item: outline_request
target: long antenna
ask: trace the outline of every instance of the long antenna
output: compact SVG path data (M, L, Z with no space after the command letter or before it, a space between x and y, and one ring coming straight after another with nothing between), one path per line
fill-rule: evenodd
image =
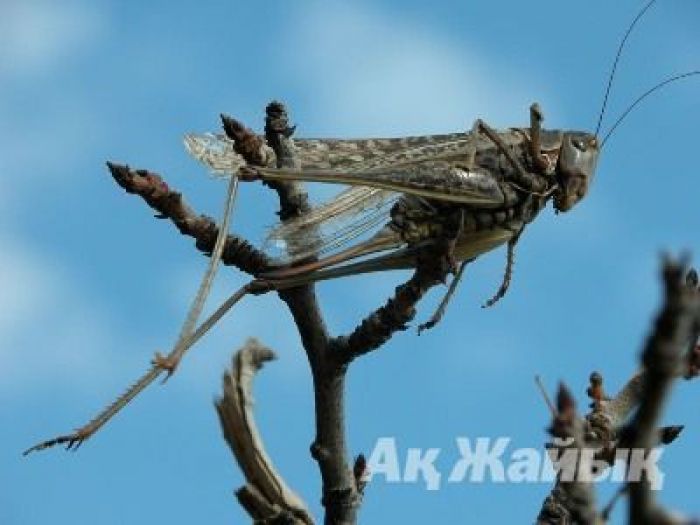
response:
M696 70L677 75L667 79L657 84L638 97L621 115L607 133L601 143L601 150L605 144L616 129L632 111L638 105L646 98L653 93L659 90L663 87L671 83L696 75L700 75L700 70Z
M603 117L605 113L612 85L616 72L619 60L627 40L635 26L647 11L657 0L650 0L645 6L637 15L628 28L619 46L608 81L601 110L596 128L595 135L597 138L601 126Z

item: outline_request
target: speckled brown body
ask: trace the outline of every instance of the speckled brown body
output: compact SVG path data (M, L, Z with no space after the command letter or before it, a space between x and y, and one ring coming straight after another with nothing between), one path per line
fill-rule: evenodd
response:
M541 129L542 113L537 103L530 107L530 127L496 130L477 119L470 132L391 138L333 139L295 139L296 161L293 167L279 168L272 148L260 143L262 164L251 168L230 144L214 136L189 136L186 141L190 152L217 173L237 173L245 181L261 180L267 183L321 182L350 186L332 199L275 225L267 232L266 247L278 262L278 268L295 267L294 274L340 264L372 253L409 247L421 248L426 242L447 242L447 251L453 254L453 261L472 259L504 243L509 243L509 255L523 230L551 200L556 212L568 211L585 196L594 173L599 151L597 137L585 132ZM358 240L379 226L377 233L365 241ZM274 275L290 275L292 271L281 270ZM388 262L380 258L372 268ZM319 263L307 264L309 258L317 258Z
M464 233L471 233L501 228L517 232L534 219L545 206L550 197L547 192L537 195L525 190L514 184L512 174L513 168L505 155L492 145L476 152L471 169L466 165L467 160L460 155L452 158L450 165L457 170L462 166L475 172L488 174L490 184L494 185L502 196L502 204L480 205L456 203L444 200L425 198L413 195L404 195L394 206L391 211L391 225L410 244L427 239L453 235L455 229ZM523 142L510 143L511 150L527 169L532 164ZM549 190L556 182L552 176L538 175ZM455 186L454 181L447 180L447 185Z

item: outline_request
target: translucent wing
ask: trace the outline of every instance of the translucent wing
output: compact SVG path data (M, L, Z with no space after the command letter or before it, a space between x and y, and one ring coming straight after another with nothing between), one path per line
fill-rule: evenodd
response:
M345 174L361 174L372 177L383 171L385 176L402 178L401 170L395 171L398 167L430 161L458 159L477 150L495 146L486 138L469 132L394 138L347 139L298 139L294 142L301 165L301 171L285 174L283 170L271 170L283 178L306 180L316 180L302 175L325 169L340 170ZM285 260L296 260L314 254L324 253L348 243L389 220L389 209L399 194L386 188L363 186L356 176L350 178L354 186L343 191L330 201L313 208L301 217L273 226L268 233L266 246L274 252L286 252ZM215 175L226 176L244 166L244 161L233 149L233 142L223 135L205 134L190 134L185 137L185 145L189 153L212 170ZM493 187L481 187L475 196L483 203L497 202L500 198ZM509 146L523 141L523 133L517 130L501 131L501 139ZM489 183L476 174L469 174L467 185ZM343 182L332 178L325 182Z
M244 159L233 150L233 141L222 135L208 134L187 134L184 138L184 144L187 151L191 156L202 163L210 169L215 176L226 177L238 171L245 163Z
M445 162L472 154L478 147L486 147L477 136L469 134L453 134L434 137L395 139L380 139L361 141L301 141L308 154L301 158L309 160L311 151L324 151L325 158L318 156L313 160L316 166L338 166L329 168L302 168L298 170L261 170L271 178L343 183L352 183L353 187L342 192L332 200L313 209L303 216L274 226L268 234L268 248L287 251L287 260L296 260L314 254L321 254L344 245L382 223L388 222L390 206L402 191L426 197L490 206L497 206L503 203L503 196L495 179L487 174L455 168ZM344 169L337 159L342 157L347 164L351 151L374 150L380 143L386 154L373 156L361 155L354 162Z
M333 199L314 208L302 216L285 222L281 222L271 228L267 234L265 248L287 263L314 255L322 255L341 247L386 224L390 219L390 208L401 194L364 186L354 186L343 191Z

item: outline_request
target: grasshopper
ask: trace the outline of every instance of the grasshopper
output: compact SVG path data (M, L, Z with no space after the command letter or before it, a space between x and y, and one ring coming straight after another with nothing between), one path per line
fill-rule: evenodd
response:
M187 135L186 145L191 154L216 172L237 172L242 180L298 180L352 185L334 199L297 218L282 223L272 229L267 241L284 247L287 253L277 268L259 276L270 283L274 288L372 271L411 267L417 250L430 243L442 243L452 268L504 243L514 246L523 230L552 199L556 212L569 211L586 195L594 174L599 153L598 139L594 134L577 131L544 131L541 126L543 116L538 104L530 107L530 127L497 131L478 119L470 132L389 139L341 140L308 139L295 141L301 166L295 170L246 166L222 136ZM376 234L337 253L306 263L299 262L334 250L375 227L379 227ZM380 252L390 253L349 265L349 261Z
M210 264L175 345L167 356L156 355L149 370L121 396L86 425L73 432L35 445L24 454L61 444L76 448L95 433L139 393L165 372L169 378L185 353L244 296L353 275L416 267L419 252L427 247L440 247L455 276L438 310L422 329L437 324L468 263L503 244L508 246L506 270L498 293L484 305L489 307L505 295L511 278L515 246L523 231L551 201L556 213L569 211L587 195L603 146L627 115L646 97L670 83L699 74L698 70L671 77L643 93L620 116L601 141L598 136L618 62L629 33L656 0L650 0L638 14L623 37L612 68L595 132L550 130L542 129L543 113L537 104L531 105L529 126L496 131L479 119L468 132L422 136L352 140L326 139L301 139L295 141L300 165L297 169L276 169L274 152L265 145L260 152L260 165L250 166L234 151L233 141L222 135L192 134L185 136L186 150L215 173L231 177L224 213ZM268 242L284 250L284 256L270 269L231 295L215 312L194 329L220 259L239 180L304 181L351 185L335 198L298 217L280 223L269 231ZM372 231L376 232L363 241L352 242Z

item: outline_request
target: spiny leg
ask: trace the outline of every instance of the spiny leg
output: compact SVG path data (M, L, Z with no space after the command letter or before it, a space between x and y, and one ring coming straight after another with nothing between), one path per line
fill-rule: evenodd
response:
M434 327L442 317L450 300L460 281L466 266L472 259L458 264L455 254L455 250L457 242L463 231L465 214L464 208L459 207L451 214L446 224L446 232L437 242L441 243L440 250L441 254L445 259L449 270L454 276L449 288L438 308L427 322L422 324L418 328L418 335L424 330Z
M433 328L441 320L452 297L463 275L465 268L472 260L464 261L461 263L457 272L453 278L448 289L435 312L433 314L428 321L420 325L417 330L419 335L424 330Z
M522 228L512 239L508 241L507 250L507 258L506 267L501 285L495 295L484 304L483 303L482 308L490 308L506 295L512 278L512 274L514 263L515 247L519 239L522 232Z
M167 373L165 377L164 382L172 376L186 351L186 344L194 331L209 293L220 262L228 233L232 211L238 185L238 177L234 175L230 178L226 200L214 248L210 257L209 263L196 295L191 305L186 318L181 328L178 339L170 353L165 357L157 351L152 361L153 366Z
M66 443L66 449L77 449L82 443L93 435L133 399L164 372L163 368L153 364L151 368L119 397L89 422L72 433L44 441L24 451L23 455ZM263 293L271 289L267 284L258 280L254 280L242 287L233 294L192 333L190 337L183 342L181 349L182 355L208 332L230 309L246 295Z
M233 176L229 183L223 215L208 267L182 328L178 339L172 351L166 357L156 352L151 368L124 393L89 422L72 433L42 442L25 451L24 456L33 451L41 450L65 443L67 449L77 449L82 443L96 432L134 398L164 372L167 373L165 380L172 375L185 352L215 324L231 307L250 291L250 283L235 293L196 330L196 325L209 292L220 261L228 232L231 214L238 184L237 177Z
M46 449L58 445L66 444L66 450L77 450L83 442L93 435L101 427L162 373L162 370L152 366L151 369L138 380L123 394L85 425L79 428L71 434L63 435L40 443L24 451L23 455L27 455L32 452Z

